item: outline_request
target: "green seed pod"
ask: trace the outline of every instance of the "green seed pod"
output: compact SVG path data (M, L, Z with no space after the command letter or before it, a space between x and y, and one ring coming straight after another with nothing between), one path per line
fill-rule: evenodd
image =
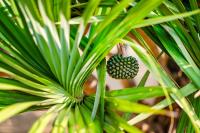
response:
M118 54L113 56L107 61L107 71L109 75L113 78L118 79L130 79L134 78L137 74L139 69L139 66L137 61L134 57L130 56L128 57L124 57L121 55Z

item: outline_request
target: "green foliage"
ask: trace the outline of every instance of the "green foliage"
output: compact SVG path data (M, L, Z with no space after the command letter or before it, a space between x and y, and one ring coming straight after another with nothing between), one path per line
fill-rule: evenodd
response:
M189 13L185 8L181 1L177 0L168 1L160 0L143 0L135 2L134 0L124 0L118 1L110 0L106 1L102 0L79 1L63 0L4 0L0 2L0 49L0 72L6 73L9 76L0 78L0 123L11 117L25 111L47 109L47 112L43 115L35 122L30 130L31 133L42 133L45 129L47 125L53 121L52 128L52 133L75 132L137 132L141 132L138 128L129 124L135 124L153 114L169 115L168 111L162 109L175 101L186 112L180 120L180 125L182 126L187 124L184 118L189 117L191 122L186 131L189 131L200 133L199 110L194 110L186 98L189 95L194 93L200 86L198 80L200 77L200 60L198 54L200 53L199 24L199 10L196 1L189 1L191 6ZM129 44L147 67L149 69L146 73L137 87L110 91L106 91L106 62L105 58L112 48L119 42ZM134 28L145 27L144 30L157 44L162 50L175 60L178 65L191 81L188 85L180 89L163 69L152 54L147 44L142 37ZM85 95L83 92L83 85L96 68L98 81L96 94ZM136 101L159 96L166 96L165 100L152 107L141 104ZM161 86L154 86L146 87L144 86L150 72L154 74ZM123 117L118 114L119 111L125 113L145 113L137 116L128 122ZM126 35L130 32L135 35L144 48L134 43L134 41ZM191 98L195 108L198 108L199 102Z

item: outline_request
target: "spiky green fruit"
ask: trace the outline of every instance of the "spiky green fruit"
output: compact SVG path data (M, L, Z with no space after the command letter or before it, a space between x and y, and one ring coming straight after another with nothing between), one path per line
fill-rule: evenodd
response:
M107 71L109 75L113 78L118 79L130 79L134 78L137 74L139 69L139 65L137 60L135 60L137 59L131 56L127 57L123 57L122 55L118 54L113 56L107 61Z

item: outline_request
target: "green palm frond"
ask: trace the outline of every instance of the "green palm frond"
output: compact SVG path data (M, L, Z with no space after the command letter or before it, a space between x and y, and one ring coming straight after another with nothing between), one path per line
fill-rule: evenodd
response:
M49 123L52 123L52 133L75 132L138 132L142 132L136 127L128 124L126 120L118 114L118 112L135 113L148 113L165 115L169 115L168 111L141 104L136 101L154 97L167 96L167 101L162 108L171 104L173 99L180 105L190 118L196 132L200 132L199 129L198 117L192 107L184 97L192 93L197 89L191 92L179 91L174 83L163 70L151 54L143 54L144 50L129 40L127 34L136 28L160 24L145 29L146 32L155 32L154 40L158 41L160 45L173 59L181 61L177 63L187 75L195 86L199 88L199 58L196 57L199 50L199 43L198 33L194 31L193 21L189 18L185 18L179 21L185 21L193 34L185 39L191 40L194 45L186 43L187 47L176 38L184 39L179 33L183 31L185 36L189 34L185 30L181 24L177 19L194 15L196 15L193 20L198 21L200 10L196 8L195 2L190 2L194 11L186 12L182 6L177 6L178 14L173 11L166 11L166 3L161 4L164 0L143 0L135 2L134 0L125 0L119 1L111 0L107 1L101 0L80 1L62 0L2 0L0 3L0 49L0 72L6 73L9 76L0 78L0 117L0 123L11 117L25 111L47 109L47 111L35 122L30 130L30 133L42 133ZM161 86L144 87L144 83L141 83L139 87L135 87L121 90L106 91L106 63L105 58L112 48L120 42L131 44L131 45L141 59L151 72L155 73L157 79ZM84 84L96 68L98 81L96 95L85 95L83 89ZM160 34L171 36L170 40L164 40L158 36ZM181 29L174 29L176 25ZM168 46L168 42L175 45ZM187 55L182 53L188 50ZM187 65L193 65L189 68L186 68ZM142 82L145 82L146 78L145 76ZM175 48L176 54L172 53ZM181 3L173 2L178 5ZM193 115L189 116L192 111ZM194 53L190 53L193 49Z
M199 80L200 76L199 57L200 50L199 47L199 30L198 26L199 18L199 12L197 15L182 19L169 22L158 25L148 26L150 27L143 28L146 33L156 42L158 46L170 56L174 59L174 60L179 66L184 73L185 73L192 83L194 88L198 88L200 87ZM168 15L176 14L178 12L185 12L188 10L197 9L198 9L197 2L198 1L189 1L190 5L187 5L187 10L186 9L181 1L177 0L178 1L169 2L167 1L158 8L155 12L157 16ZM189 121L184 121L188 116L186 114L182 113L184 118L180 120L180 124L178 130L178 132L182 132L187 130L187 132L197 132L192 126L191 122ZM199 108L198 105L198 100L193 98L190 96L190 100L189 100L193 105L194 109ZM187 95L188 96L192 94L194 91L190 92L188 92ZM197 111L196 109L197 115L199 117L198 109ZM199 126L199 120L196 120L196 121ZM187 111L184 112L187 113ZM183 119L184 122L182 122ZM185 23L182 22L184 21ZM194 105L193 103L194 100ZM185 125L182 124L184 123Z

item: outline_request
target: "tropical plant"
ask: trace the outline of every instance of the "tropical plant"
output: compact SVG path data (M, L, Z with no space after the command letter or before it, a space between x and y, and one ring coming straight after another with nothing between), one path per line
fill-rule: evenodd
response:
M172 112L171 103L176 102L184 110L183 116L180 120L180 127L187 124L186 118L189 117L190 121L186 131L200 132L199 109L199 100L192 97L186 99L187 95L194 94L200 86L198 80L200 77L200 62L198 54L200 50L199 28L200 24L198 4L196 0L189 0L191 6L184 6L180 0L165 1L163 0L142 0L138 1L130 0L123 0L119 1L115 0L92 0L88 1L82 0L78 1L64 0L2 0L0 3L0 49L0 72L8 74L0 79L0 123L13 116L23 112L37 110L48 110L32 126L30 133L38 133L43 132L48 124L53 120L52 129L52 133L73 132L141 132L134 124L144 119L153 114L169 115L174 116L168 111L161 109L169 106ZM129 45L136 53L149 69L142 79L138 87L135 87L110 91L106 91L106 57L112 48L119 43ZM182 70L192 82L180 89L177 85L164 70L153 54L147 43L135 28L142 28L163 51L175 60ZM84 84L96 68L98 83L95 94L88 95L84 94ZM153 107L151 107L138 103L139 100L161 96L166 96L166 100L164 100ZM161 85L146 87L144 86L150 70ZM138 45L128 34L129 32L137 38L142 46ZM129 113L142 113L130 120ZM184 128L178 128L179 133L183 132ZM125 112L124 116L120 116L119 112ZM190 103L191 101L196 109L195 111ZM187 17L193 15L195 17Z

